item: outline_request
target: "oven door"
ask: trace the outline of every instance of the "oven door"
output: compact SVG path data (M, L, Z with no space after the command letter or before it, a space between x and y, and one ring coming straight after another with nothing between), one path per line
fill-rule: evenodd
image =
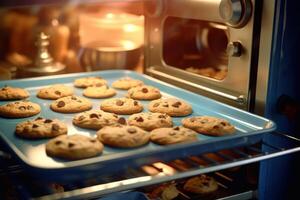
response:
M256 30L253 29L260 26L254 26L255 1L247 0L239 0L235 1L227 0L184 0L158 0L147 2L145 8L145 73L162 80L218 100L231 105L247 110L251 110L251 102L253 91L255 84L258 51L253 49L259 40L259 36L255 36Z

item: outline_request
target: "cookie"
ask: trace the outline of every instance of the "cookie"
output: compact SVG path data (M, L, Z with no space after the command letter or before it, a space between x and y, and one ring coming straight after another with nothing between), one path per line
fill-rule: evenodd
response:
M37 114L40 113L41 109L39 105L35 103L27 101L15 101L17 102L13 102L3 105L0 106L0 116L4 117L13 118L18 118L29 117Z
M142 129L135 126L123 125L116 125L114 126L106 126L98 131L97 134L98 139L103 143L111 146L116 147L128 148L141 146L149 142L150 134Z
M116 91L114 89L107 87L109 86L104 85L99 87L94 86L92 87L88 87L83 91L83 95L90 98L106 98L111 97L115 95L116 95Z
M210 194L218 190L218 185L215 179L212 177L205 175L201 175L188 179L187 181L184 185L183 187L185 191L186 191L198 194Z
M83 77L85 78L80 78L75 80L74 82L74 86L80 88L84 88L88 87L95 86L99 87L107 84L107 81L100 77Z
M30 95L25 89L12 87L7 86L3 86L5 87L0 88L0 100L19 100L24 99L30 96Z
M130 98L138 100L152 100L161 98L162 95L161 94L159 89L152 86L142 85L144 86L139 86L129 89L128 92L127 97Z
M194 116L196 117L187 118L183 119L182 122L183 126L194 130L198 132L199 133L208 135L213 136L221 136L233 134L235 131L235 127L232 125L227 121L223 119L218 118L209 116Z
M57 119L46 119L39 117L34 120L29 121L25 121L17 124L15 133L19 136L25 138L37 139L40 138L49 138L59 136L57 135L67 134L67 126L62 122Z
M90 110L92 111L88 111L81 113L77 114L73 119L73 124L77 126L82 128L86 128L98 130L103 127L106 126L108 126L120 123L121 124L126 124L126 122L125 118L117 116L117 115L111 113L105 112L101 110Z
M173 125L172 118L166 114L158 113L137 113L139 114L134 114L129 117L128 119L128 123L129 125L133 125L141 128L147 131L150 131L157 128L170 127L174 126Z
M197 133L194 131L190 129L185 128L181 126L175 126L177 127L169 128L159 128L152 131L151 132L151 141L158 144L162 145L166 145L178 143L188 142L197 141Z
M92 108L92 103L88 100L84 98L76 96L66 96L68 97L63 97L58 99L51 103L50 108L54 111L62 113L73 113L80 112L84 111L89 110Z
M101 110L117 114L125 114L123 115L138 113L142 111L143 109L143 105L139 102L135 100L127 98L114 98L112 99L104 100L101 104L100 106Z
M160 99L151 101L148 106L149 111L153 112L164 113L168 114L170 116L184 116L188 115L192 113L192 107L187 103L181 100L173 98L168 98L164 99Z
M68 96L73 95L73 89L67 86L60 84L55 84L57 85L52 85L52 86L40 89L37 94L37 97L44 99L50 99L55 100L64 97Z
M127 90L134 87L138 86L143 85L143 82L141 80L133 79L129 77L126 77L122 78L112 83L112 87L113 87L117 89Z
M95 138L77 134L73 135L62 135L50 140L46 145L46 152L48 156L66 159L71 160L75 160L87 158L96 156L102 153L104 147L102 143L100 142Z

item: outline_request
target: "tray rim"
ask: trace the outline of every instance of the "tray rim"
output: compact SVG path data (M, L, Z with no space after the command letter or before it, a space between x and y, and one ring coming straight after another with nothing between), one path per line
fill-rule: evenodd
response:
M238 139L270 132L274 131L276 128L276 124L271 120L255 114L248 112L226 104L209 98L201 95L181 88L144 74L129 70L103 70L101 71L86 72L80 73L75 73L56 75L40 77L19 79L15 80L0 81L0 87L2 83L3 84L19 84L22 82L33 82L41 80L51 80L59 78L76 78L101 75L101 74L120 73L124 75L129 75L133 74L137 76L142 76L142 77L158 83L168 87L170 87L193 96L197 96L214 103L236 111L268 122L266 129L265 129L243 133L243 135L233 135L221 137L217 137L212 140L197 141L195 142L178 144L174 145L166 146L159 146L159 148L154 149L150 149L145 152L144 153L142 148L135 151L116 153L105 156L101 156L78 160L63 162L64 165L47 167L48 166L40 166L34 163L23 154L17 146L10 142L8 138L2 136L3 132L1 131L0 137L13 152L18 156L19 160L26 164L27 166L38 169L45 170L65 170L83 166L88 165L101 164L105 164L101 162L110 161L115 161L124 158L124 154L126 154L126 157L133 157L142 153L145 155L150 155L161 152L167 152L171 151L182 150L187 147L194 147L200 145L207 145L211 143L225 141L223 142L228 142L232 140Z

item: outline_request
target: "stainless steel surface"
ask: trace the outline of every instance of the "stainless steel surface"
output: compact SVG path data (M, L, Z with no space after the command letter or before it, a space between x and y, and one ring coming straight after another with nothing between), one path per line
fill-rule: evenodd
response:
M229 42L227 48L227 52L228 56L235 57L240 57L242 53L242 45L241 43L237 41L232 41L234 42Z
M207 1L203 0L195 1L190 0L186 1L176 0L171 1L165 0L165 8L163 13L158 17L145 17L145 72L148 73L148 68L155 67L156 71L161 71L177 78L181 78L192 83L211 88L230 95L236 96L243 95L245 99L245 105L243 106L237 105L237 107L247 110L249 109L249 100L248 98L250 89L250 73L253 62L251 59L252 53L256 53L257 51L252 52L252 45L253 39L258 33L253 33L253 27L254 19L252 15L247 24L241 28L228 27L228 41L239 41L243 46L243 54L239 57L228 57L228 70L227 75L224 79L220 80L213 79L189 73L185 71L169 65L163 60L163 46L164 22L168 17L173 16L184 19L187 18L215 22L225 22L219 15L219 6L220 0ZM194 88L193 91L217 100L236 106L236 104L226 100L218 95L212 94L199 89ZM253 9L253 13L255 8L255 1L252 1ZM155 77L159 79L166 80L166 78L157 76ZM177 84L177 86L182 87L182 85Z
M230 196L229 196L222 198L216 199L219 200L249 200L254 198L255 192L256 191L249 191L245 192L238 194Z
M235 148L227 150L239 156L237 157L232 157L231 154L225 154L221 152L209 152L209 154L213 154L224 159L225 160L218 160L214 157L210 156L209 159L205 154L187 157L180 160L184 163L188 163L190 167L183 169L173 164L179 160L179 159L172 161L162 163L162 166L170 167L174 169L173 171L166 170L167 168L162 167L159 174L154 176L148 175L137 175L133 178L123 179L120 176L120 180L116 181L92 186L56 194L48 195L37 198L41 200L52 199L88 199L98 197L107 194L146 186L156 184L188 177L235 167L277 157L300 151L300 140L280 133L270 133L277 137L282 137L282 139L287 140L295 145L288 149L278 146L274 146L264 142L261 143L268 146L270 150L268 151L263 151L255 145L243 147L245 151ZM250 191L243 194L239 194L224 199L234 199L253 197L254 191ZM154 163L152 165L157 168L158 164ZM204 161L204 163L199 163L198 159Z
M252 9L251 0L221 0L219 8L220 15L224 21L225 20L227 24L233 27L237 27L239 28L245 25L248 21L251 16Z

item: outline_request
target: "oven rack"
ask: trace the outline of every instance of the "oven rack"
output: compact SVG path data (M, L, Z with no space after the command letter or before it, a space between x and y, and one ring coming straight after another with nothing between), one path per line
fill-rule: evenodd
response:
M210 173L226 169L238 167L252 163L300 151L300 139L284 134L276 132L272 132L264 136L268 137L268 141L273 141L284 140L284 143L279 144L267 142L263 139L259 142L253 145L238 147L197 155L189 156L166 162L162 160L162 161L143 166L139 168L127 168L124 172L110 175L104 174L90 182L94 184L87 184L90 180L84 180L85 183L70 187L64 192L44 195L36 197L36 199L44 200L47 199L90 199L117 192L125 191L175 180L178 180L196 175ZM4 169L0 169L0 173L11 174L18 173L23 170L21 166L13 165ZM251 191L245 191L239 194L241 198L243 197L248 197L255 194L255 190ZM7 160L9 156L3 154ZM228 196L226 199L230 199Z

